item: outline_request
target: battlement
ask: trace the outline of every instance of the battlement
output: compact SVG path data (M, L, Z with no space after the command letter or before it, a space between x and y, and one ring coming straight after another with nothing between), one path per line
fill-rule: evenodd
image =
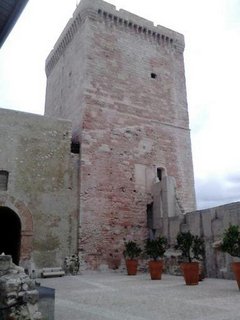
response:
M149 41L155 41L158 45L167 47L171 50L174 50L178 52L183 53L185 45L183 35L172 30L159 25L155 26L153 22L140 17L122 9L116 10L115 6L101 0L82 0L74 12L72 17L69 21L46 60L46 64L45 68L47 77L49 75L63 53L66 49L81 26L87 18L99 21L108 25L114 25L122 30L135 32L136 36L140 36Z

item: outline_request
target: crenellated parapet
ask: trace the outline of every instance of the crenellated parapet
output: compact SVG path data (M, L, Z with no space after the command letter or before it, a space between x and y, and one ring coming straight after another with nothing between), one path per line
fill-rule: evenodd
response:
M128 30L133 31L137 34L144 35L147 39L156 41L160 45L165 45L174 49L179 49L182 53L184 49L184 41L183 36L171 30L161 26L154 26L153 22L137 17L136 15L130 14L126 11L121 9L114 14L98 8L98 16L100 16L102 21L104 21L107 23L112 23L117 26L124 27L126 31ZM142 20L149 22L147 23L142 23ZM128 13L128 15L125 14Z
M185 45L183 35L174 31L159 25L155 26L153 22L140 17L122 9L116 11L116 7L102 0L82 0L76 9L72 17L63 31L46 61L46 75L48 76L72 40L79 29L86 19L93 19L110 26L115 26L127 32L133 33L137 36L140 36L146 40L156 43L158 45L166 47L171 50L181 53L183 53Z

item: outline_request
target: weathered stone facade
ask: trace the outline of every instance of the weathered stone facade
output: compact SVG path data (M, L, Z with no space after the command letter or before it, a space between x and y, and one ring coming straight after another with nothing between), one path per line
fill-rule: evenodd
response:
M80 177L79 246L83 259L89 267L96 268L102 265L118 267L121 262L123 242L129 235L133 238L143 240L147 235L147 223L146 218L147 204L152 202L154 182L158 180L158 173L175 177L179 200L185 211L195 210L195 199L190 139L183 58L184 39L181 34L160 26L154 26L153 23L123 10L117 11L114 6L99 0L82 0L49 56L46 63L47 84L45 112L47 116L69 119L73 124L73 140L80 143Z
M14 262L21 265L30 272L46 266L61 266L65 256L77 252L78 205L76 156L70 153L71 139L71 125L70 121L52 119L41 116L0 109L0 172L8 172L8 180L5 189L1 184L0 197L0 251L13 255ZM15 233L19 233L18 238Z

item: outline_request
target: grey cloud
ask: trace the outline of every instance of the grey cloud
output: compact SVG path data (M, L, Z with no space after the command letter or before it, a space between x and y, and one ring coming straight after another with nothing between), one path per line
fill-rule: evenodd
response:
M228 203L235 202L240 200L240 173L235 176L231 174L224 179L216 177L211 177L208 179L196 179L195 184L196 189L197 205L198 209L203 209L217 206Z
M240 185L240 172L236 172L238 173L231 173L227 175L226 180L231 183L239 183Z

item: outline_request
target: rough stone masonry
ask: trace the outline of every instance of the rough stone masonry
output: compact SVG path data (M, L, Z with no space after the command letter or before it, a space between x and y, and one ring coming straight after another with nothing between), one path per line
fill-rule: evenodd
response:
M195 196L183 57L184 47L184 36L123 10L118 10L112 5L100 0L82 0L60 36L46 62L47 82L45 116L0 109L0 251L11 255L15 264L19 264L29 273L40 274L43 267L62 267L66 256L79 255L81 268L120 268L124 265L122 253L125 239L132 239L142 243L149 231L163 233L173 246L179 230L189 230L205 238L206 246L206 260L204 264L207 276L232 277L228 266L231 258L213 250L212 243L220 238L225 228L231 223L240 224L240 203L195 212Z
M185 211L195 210L195 199L192 160L183 57L184 45L184 36L161 26L156 26L151 22L123 10L118 10L112 5L100 0L82 0L65 28L46 61L47 84L45 114L49 116L72 120L74 142L80 144L79 228L79 249L86 264L94 269L104 265L117 268L121 264L123 243L129 236L140 241L147 237L146 218L147 204L153 201L153 185L158 179L158 174L175 177L179 200Z
M35 285L34 281L29 278L24 272L23 268L19 267L12 263L11 256L7 255L0 255L0 319L5 320L5 319L22 320L43 320L42 315L38 309L38 305L39 295Z

